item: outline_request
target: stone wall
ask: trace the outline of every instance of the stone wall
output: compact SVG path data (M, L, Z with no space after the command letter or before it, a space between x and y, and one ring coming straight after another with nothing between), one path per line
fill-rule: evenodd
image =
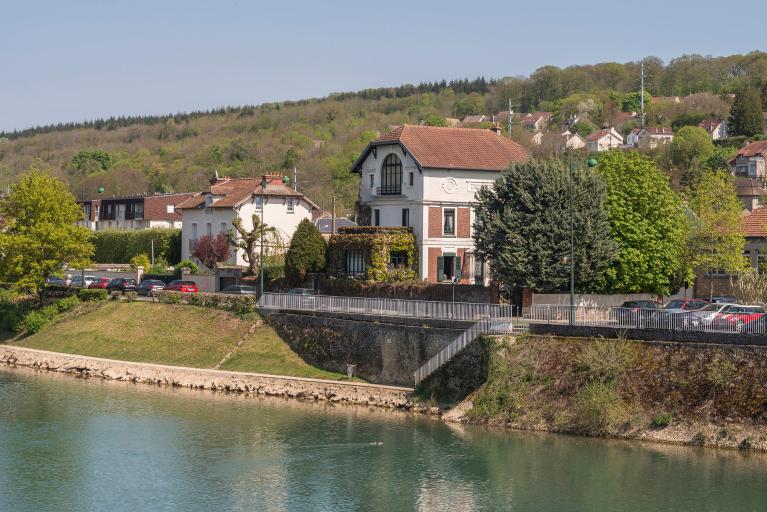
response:
M356 374L371 383L413 386L413 372L457 337L470 326L471 322L382 317L370 315L356 315L313 312L314 313L276 312L264 312L268 322L282 338L305 360L310 364L327 370L345 373L348 364L356 365Z
M415 406L412 401L412 389L400 387L372 385L364 383L337 381L191 368L121 361L38 350L7 345L0 345L0 363L74 374L83 377L97 377L112 380L200 389L250 393L272 396L298 398L393 408L416 409L422 412L439 412L422 406Z

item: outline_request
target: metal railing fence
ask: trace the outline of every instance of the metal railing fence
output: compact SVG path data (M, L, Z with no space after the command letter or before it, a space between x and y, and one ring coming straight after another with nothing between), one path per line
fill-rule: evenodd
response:
M515 306L509 305L457 302L422 301L380 298L351 297L318 295L314 296L272 293L264 293L257 305L262 308L325 312L347 313L449 320L476 321L484 319L510 319L515 316Z
M480 336L488 334L508 334L514 332L514 326L511 319L484 319L479 321L463 332L447 346L431 358L414 373L414 380L417 385L449 361L469 344L474 340Z
M744 313L721 314L714 311L686 311L680 312L657 309L640 309L636 308L546 305L535 305L531 307L530 323L575 325L580 326L607 327L623 329L651 329L742 334L767 334L767 315L759 313L750 314Z

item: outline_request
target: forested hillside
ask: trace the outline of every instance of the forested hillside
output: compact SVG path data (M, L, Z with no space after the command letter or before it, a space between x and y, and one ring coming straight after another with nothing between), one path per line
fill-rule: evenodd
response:
M76 195L94 196L98 187L105 187L105 196L158 191L192 191L202 189L215 171L228 176L255 176L267 171L298 169L299 189L327 208L334 193L344 206L351 207L356 196L356 178L348 170L365 144L390 125L423 122L442 125L444 118L496 112L506 109L510 99L517 112L541 110L554 112L554 120L562 120L574 114L584 114L594 126L607 126L618 112L633 108L640 77L638 62L606 63L559 68L545 65L527 77L447 81L335 94L326 98L229 108L186 114L110 119L33 128L17 132L0 134L0 186L5 186L31 165L49 168L50 172L66 180ZM647 91L654 96L686 96L692 93L712 93L689 105L654 114L650 104L649 123L679 126L698 122L703 116L728 116L730 106L725 96L745 88L755 93L767 111L767 52L722 57L682 56L665 64L653 56L645 59Z

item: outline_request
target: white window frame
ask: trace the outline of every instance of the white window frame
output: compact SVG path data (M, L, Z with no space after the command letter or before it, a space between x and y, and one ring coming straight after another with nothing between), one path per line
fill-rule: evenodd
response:
M295 209L294 198L292 197L288 197L286 202L287 208L287 213L291 214L295 213Z
M450 237L452 238L457 236L457 208L443 208L442 223L442 237ZM452 223L453 233L451 234L445 233L445 221L447 217L447 212L452 211L452 219L453 219Z
M192 225L192 234L191 238L192 240L196 240L198 239L197 236L198 232L197 229L198 227L197 222L194 222L190 225Z
M207 222L206 225L206 235L208 236L212 236L212 224L211 222Z

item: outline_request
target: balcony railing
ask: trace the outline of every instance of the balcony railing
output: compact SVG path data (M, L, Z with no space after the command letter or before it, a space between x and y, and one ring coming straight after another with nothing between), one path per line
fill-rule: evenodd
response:
M401 185L386 185L377 187L376 191L377 195L402 195L402 189Z

